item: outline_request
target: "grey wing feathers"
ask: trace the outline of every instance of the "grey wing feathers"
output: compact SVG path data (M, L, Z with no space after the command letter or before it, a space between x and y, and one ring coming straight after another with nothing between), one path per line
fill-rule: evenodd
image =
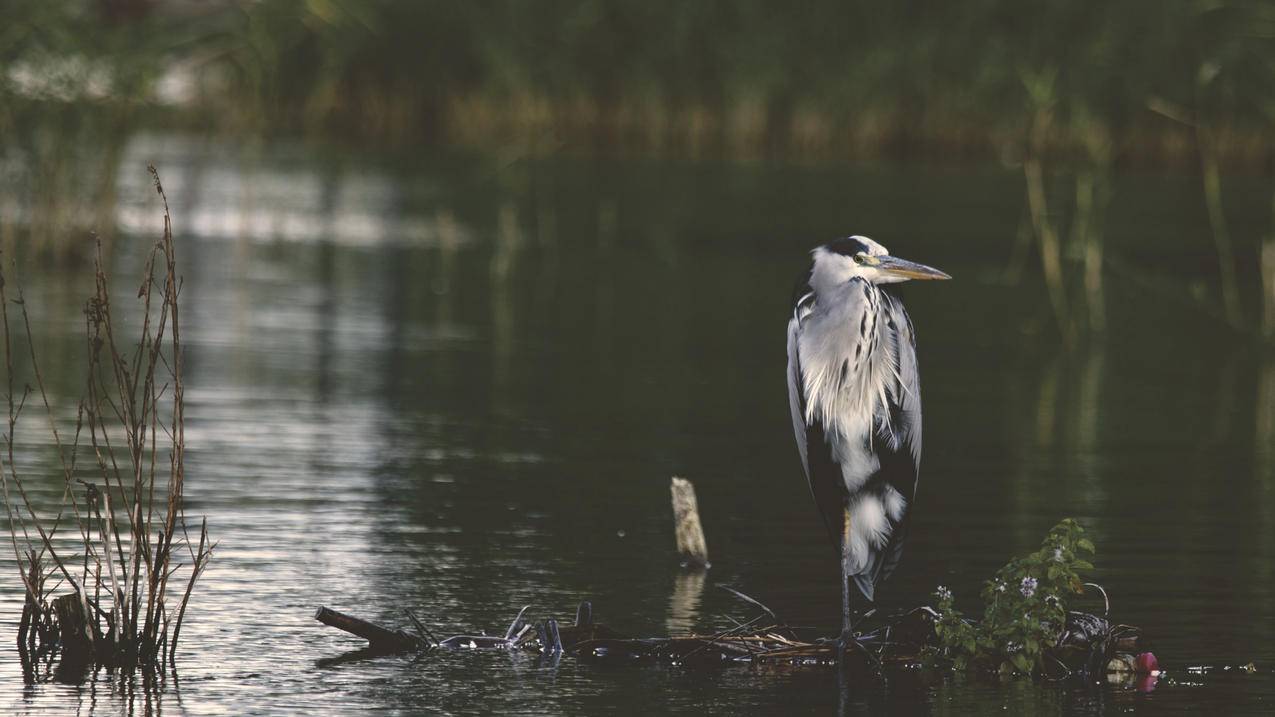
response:
M797 347L798 334L800 327L800 318L795 314L789 321L787 336L788 367L787 376L791 415L795 437L801 458L804 470L809 474L806 440L806 428L804 418L805 405L800 364Z
M805 419L806 401L799 345L802 323L814 308L815 296L801 282L796 293L794 313L789 322L787 337L788 368L787 375L791 415L796 442L812 494L829 534L839 547L841 536L840 517L844 502L844 489L837 488L840 481L840 468L835 462L822 425L816 419L808 423Z
M834 458L825 428L817 416L806 421L807 400L800 347L803 325L815 310L815 295L803 280L794 295L795 307L788 328L788 386L794 434L812 495L827 530L839 553L842 536L842 515L846 502L846 492L842 478L841 466Z

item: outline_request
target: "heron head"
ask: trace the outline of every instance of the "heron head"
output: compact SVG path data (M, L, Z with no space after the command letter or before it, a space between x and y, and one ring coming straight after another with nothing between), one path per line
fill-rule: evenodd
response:
M813 253L816 272L823 273L838 284L854 278L862 278L874 284L896 283L911 279L932 280L943 280L951 278L948 274L929 266L890 256L886 248L872 239L858 235L836 239L815 249Z

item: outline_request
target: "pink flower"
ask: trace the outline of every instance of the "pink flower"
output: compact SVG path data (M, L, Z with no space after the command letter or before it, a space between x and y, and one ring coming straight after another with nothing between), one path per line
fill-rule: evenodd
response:
M1158 662L1154 654L1150 652L1145 652L1137 655L1135 659L1135 672L1142 674L1149 674L1151 675L1158 674Z

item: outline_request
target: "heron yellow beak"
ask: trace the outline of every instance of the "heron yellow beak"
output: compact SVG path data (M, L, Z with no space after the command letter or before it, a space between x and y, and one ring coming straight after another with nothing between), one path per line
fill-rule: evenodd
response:
M951 279L951 276L942 271L929 266L886 255L875 257L878 261L875 268L885 273L905 279L932 280L944 280Z

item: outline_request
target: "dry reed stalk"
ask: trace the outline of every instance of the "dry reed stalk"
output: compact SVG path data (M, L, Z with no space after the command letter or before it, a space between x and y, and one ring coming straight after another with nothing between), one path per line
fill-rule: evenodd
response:
M64 663L71 658L86 664L163 670L165 661L175 666L177 639L194 584L205 569L216 545L209 538L205 519L194 548L184 515L184 398L178 300L181 288L167 200L155 168L148 168L164 207L164 231L147 256L138 295L142 310L140 334L134 349L122 351L117 341L108 279L100 241L96 244L94 293L85 307L88 365L85 395L79 406L74 440L68 447L62 441L33 348L30 324L20 290L19 299L33 371L59 457L64 483L62 502L51 522L30 499L14 458L15 430L32 389L29 385L16 400L7 300L0 271L0 325L4 332L8 395L7 449L0 472L12 544L27 597L20 633L35 654L49 655L60 649ZM60 523L69 513L77 525L82 566L78 582L66 567L67 548L53 542ZM83 481L84 509L77 498L73 477L84 426L101 484ZM175 622L170 622L166 599L169 579L185 566L190 572ZM83 625L88 647L79 647L59 638L60 624L69 620ZM188 566L171 565L173 548L186 548L191 558ZM55 611L51 593L64 583L73 590ZM63 578L49 588L47 578L56 573Z
M1223 305L1228 323L1237 328L1243 328L1245 323L1241 302L1233 247L1222 203L1221 162L1215 138L1203 122L1197 121L1195 126L1205 204L1218 263Z
M1065 345L1070 346L1074 339L1066 291L1061 245L1056 227L1049 216L1045 186L1043 163L1052 117L1051 111L1047 108L1041 108L1034 114L1028 136L1027 150L1023 164L1028 209L1035 235L1038 240L1043 272L1052 310Z

